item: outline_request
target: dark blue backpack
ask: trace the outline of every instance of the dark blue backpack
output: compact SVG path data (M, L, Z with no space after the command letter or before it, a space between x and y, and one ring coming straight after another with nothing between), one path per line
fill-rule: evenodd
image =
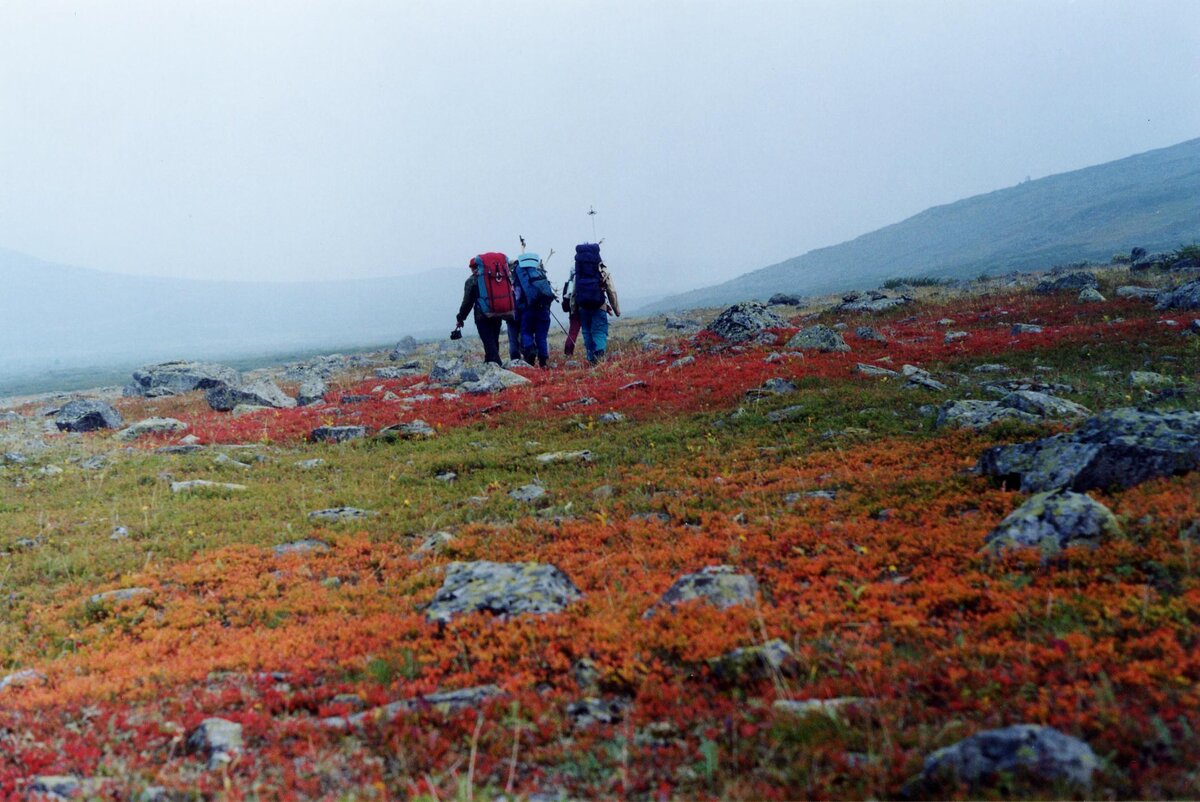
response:
M513 270L517 284L520 288L521 296L524 304L535 308L548 307L555 298L553 287L547 278L543 263L539 256L534 253L523 253L517 257Z
M575 257L575 304L578 308L597 309L603 306L606 298L600 271L601 260L599 244L586 243L577 245Z

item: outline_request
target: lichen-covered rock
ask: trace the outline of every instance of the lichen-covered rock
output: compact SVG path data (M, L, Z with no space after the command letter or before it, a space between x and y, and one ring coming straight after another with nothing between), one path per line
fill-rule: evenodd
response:
M509 492L509 496L517 501L525 503L531 503L539 500L546 495L546 489L539 484L531 483L515 489Z
M740 342L752 339L768 329L786 327L786 321L767 309L763 304L756 302L742 302L729 307L707 326L706 330L728 341Z
M301 406L309 406L323 402L326 394L328 393L328 386L324 380L320 378L314 377L306 380L300 385L296 401Z
M858 326L855 330L855 335L860 339L885 344L888 342L887 337L872 327L866 326Z
M359 425L348 425L344 426L323 426L313 429L309 438L314 442L326 442L341 443L364 438L367 432L366 427Z
M190 492L198 490L219 491L233 491L235 492L244 491L248 488L244 485L232 483L225 483L199 479L195 480L191 480L172 482L170 486L173 493L181 493Z
M610 725L623 721L629 707L629 701L619 698L611 698L605 699L593 697L588 697L568 704L566 712L575 729L583 729L597 725Z
M326 728L337 730L361 727L368 723L382 724L392 722L405 713L426 708L432 709L446 716L464 709L477 708L496 698L504 696L504 692L495 685L489 684L467 688L433 693L420 697L397 701L348 716L335 716L322 719L320 724Z
M1097 303L1106 301L1106 299L1095 287L1089 286L1082 289L1077 298L1078 303Z
M375 435L376 439L388 441L395 441L403 439L416 439L434 437L437 431L422 419L416 419L410 422L397 424L383 428Z
M1038 334L1043 332L1043 327L1037 324L1017 323L1011 327L1010 331L1011 335L1016 336L1023 334Z
M494 364L485 362L465 368L461 372L460 377L462 391L471 394L480 394L495 393L514 387L530 384L530 380L525 377Z
M208 759L208 769L216 769L233 761L245 748L242 733L242 725L223 718L212 717L204 720L187 738L187 746L190 753L199 753Z
M103 592L95 594L89 597L89 602L93 604L117 603L131 600L143 596L150 595L154 592L151 589L143 587L130 587Z
M344 506L319 510L308 513L308 520L316 522L337 523L347 521L359 521L378 516L378 512L351 507Z
M187 424L174 418L158 417L151 417L137 422L116 433L115 438L124 442L130 442L149 434L163 434L183 432L189 428Z
M1040 294L1049 294L1068 291L1077 293L1088 287L1094 288L1098 286L1098 280L1093 274L1081 272L1075 272L1066 275L1045 279L1035 286L1034 292Z
M241 381L238 372L234 369L220 364L188 361L174 361L142 367L132 373L133 382L123 390L126 396L160 397L185 393L194 390L204 390L223 385L237 385Z
M1160 291L1156 288L1131 285L1119 286L1115 291L1116 297L1123 298L1146 299L1157 299Z
M270 379L262 378L244 385L220 385L210 388L206 393L205 398L210 407L216 411L230 411L242 404L274 408L294 408L297 404L296 400L288 396Z
M1038 725L1021 724L982 732L926 756L920 779L925 784L963 783L975 789L999 775L1023 774L1026 778L1047 783L1065 783L1084 789L1090 786L1092 775L1100 766L1099 760L1088 744L1052 728Z
M795 384L789 380L778 377L772 377L764 382L760 387L749 390L746 394L748 398L763 398L778 395L789 394L795 392L797 388Z
M110 405L102 401L77 399L67 403L56 413L55 424L60 431L77 432L88 432L119 427L124 423L121 415Z
M759 645L737 649L708 661L715 675L722 681L733 683L759 680L776 676L793 674L796 668L796 662L793 651L783 640L776 638Z
M1174 383L1171 377L1156 372L1148 371L1131 371L1128 378L1128 382L1131 387L1137 389L1150 389L1154 388L1169 387Z
M768 300L768 305L802 306L804 302L802 296L788 293L774 293Z
M389 360L394 361L398 361L415 351L420 345L413 336L405 336L399 340L388 356Z
M905 387L930 390L939 392L947 389L946 385L933 378L932 375L923 369L909 364L902 365L901 374L907 379Z
M1053 553L1072 545L1097 545L1102 538L1119 535L1121 531L1116 519L1108 508L1086 495L1070 491L1059 490L1036 494L1005 518L985 538L986 544L993 550L1028 547L1038 548L1047 553Z
M909 295L893 296L874 290L865 293L853 292L843 296L843 300L835 309L840 312L859 312L876 313L890 310L914 302Z
M902 374L893 370L865 363L858 363L855 368L858 372L870 377L883 378L900 378Z
M817 324L797 332L786 345L785 349L798 351L813 350L821 352L847 352L851 350L838 331L822 324Z
M1095 488L1130 487L1152 478L1182 474L1200 468L1200 411L1156 412L1122 407L1088 419L1078 430L1026 443L994 447L981 456L978 467L982 474L999 478L1006 484L1030 493L1065 488L1080 492Z
M285 556L318 552L325 552L329 551L329 546L325 542L314 539L302 539L302 540L281 544L274 546L272 550L275 556Z
M758 587L756 579L751 575L737 573L733 567L725 565L704 567L699 573L682 575L643 615L644 619L651 617L664 608L673 607L679 604L692 601L701 601L722 609L743 604L751 604L757 599Z
M987 401L968 399L948 402L939 409L935 424L939 427L950 425L979 430L1001 420L1015 420L1032 423L1042 420L1065 420L1087 416L1091 412L1079 404L1044 393L1026 390L1008 393L998 401Z
M450 357L435 361L429 373L429 378L431 382L450 385L458 385L462 380L462 373L465 365L460 358Z
M553 565L532 562L522 563L477 562L454 562L447 566L444 584L425 610L430 620L447 621L456 615L484 610L497 615L544 614L558 612L583 595L565 574Z
M1200 309L1200 279L1195 279L1173 289L1165 290L1158 294L1155 309L1160 310L1178 309L1183 310L1191 310Z

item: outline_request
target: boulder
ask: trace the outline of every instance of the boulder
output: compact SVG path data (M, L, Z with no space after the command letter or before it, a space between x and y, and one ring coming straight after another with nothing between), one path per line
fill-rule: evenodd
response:
M462 360L456 357L450 357L436 360L429 373L429 381L454 386L461 383L464 364Z
M393 722L403 714L425 708L435 710L443 715L449 715L465 709L477 708L494 699L505 695L497 686L490 684L449 691L440 691L416 698L397 701L345 717L339 716L328 717L321 720L321 725L326 728L341 730L360 727L368 723L380 724Z
M208 769L217 769L233 761L244 749L244 744L241 724L222 718L213 717L206 719L188 735L186 744L189 752L199 754L208 759Z
M869 364L863 363L859 363L855 366L857 371L867 376L881 378L898 378L902 376L899 372Z
M533 483L515 489L509 492L509 496L517 501L525 503L531 503L537 501L546 495L546 489L539 484Z
M428 438L436 435L436 430L426 422L420 419L415 420L386 427L377 433L376 438L387 441L394 441L402 439L423 438Z
M399 340L388 356L389 360L397 362L415 351L419 346L418 342L411 336L405 336Z
M1017 323L1011 327L1010 332L1012 336L1017 336L1023 334L1038 334L1043 332L1043 327L1035 324Z
M1150 300L1158 298L1159 290L1155 288L1132 285L1119 286L1115 291L1116 297L1123 298L1146 299Z
M906 364L902 366L901 373L906 379L906 387L924 389L941 392L947 389L946 385L934 379L930 373L916 366Z
M984 731L937 751L926 757L919 779L922 784L962 783L974 789L1002 775L1010 776L1019 774L1026 778L1045 783L1065 783L1083 789L1090 787L1092 775L1100 766L1099 760L1087 743L1052 728L1039 725L1021 724L1003 728Z
M365 438L367 431L365 426L357 425L346 425L342 426L323 426L313 429L309 435L312 442L327 442L340 443Z
M776 638L759 645L736 649L731 652L709 660L708 663L718 679L728 683L751 682L795 673L797 666L793 651L783 640Z
M1091 489L1128 488L1152 478L1182 474L1200 468L1200 411L1157 412L1121 407L1090 418L1076 431L1025 443L994 447L984 452L977 467L985 475L996 477L1006 484L1031 493L1063 488L1081 492Z
M237 385L241 381L238 372L232 368L220 364L188 361L173 361L143 367L133 372L132 383L125 388L124 395L129 396L156 397L175 395L200 389L204 390L223 385Z
M187 424L174 418L152 417L137 422L120 431L115 435L116 439L126 442L130 442L149 434L167 434L183 432L189 428Z
M324 380L315 376L304 381L300 386L296 401L301 406L308 406L323 402L325 397L329 390L328 386Z
M241 404L275 408L294 408L297 404L296 400L288 396L270 379L261 378L244 385L221 385L210 388L206 393L206 401L214 411L230 411Z
M73 400L64 405L55 415L55 425L60 431L77 432L87 432L120 427L123 423L122 417L110 404L95 400Z
M727 341L736 342L750 340L769 329L786 327L786 321L767 309L763 304L756 302L742 302L729 307L704 329Z
M908 295L890 296L885 293L873 290L865 293L850 293L843 297L842 303L834 308L839 312L859 312L876 313L890 310L910 303L914 300Z
M1164 290L1157 297L1155 309L1160 310L1178 309L1183 310L1193 310L1200 309L1200 279L1196 279L1170 290Z
M1091 412L1079 404L1044 393L1027 390L1021 390L1008 393L998 401L983 401L970 399L948 402L939 409L935 425L939 427L950 425L980 430L1000 420L1017 420L1030 423L1042 420L1063 420L1086 417Z
M804 304L803 298L798 295L786 293L774 293L768 300L768 305L801 306Z
M817 324L797 332L785 346L788 350L804 351L809 350L815 350L821 352L850 352L850 348L840 334L835 330L822 324Z
M455 615L481 611L503 616L527 614L539 615L560 612L583 595L565 574L553 565L536 563L503 563L479 561L475 562L454 562L447 566L444 584L426 608L426 615L431 620L447 622Z
M1156 388L1169 387L1173 385L1173 381L1171 377L1156 372L1148 371L1131 371L1128 377L1128 382L1130 387L1136 389L1151 389Z
M531 384L530 379L491 363L484 362L461 370L461 389L468 394L482 394L495 393L514 387Z
M889 341L882 333L872 327L866 326L859 326L855 328L855 335L860 339L885 344Z
M996 403L1003 407L1018 410L1044 419L1061 420L1086 417L1091 414L1090 410L1076 403L1042 392L1031 390L1019 390L1008 393Z
M686 331L698 329L702 326L698 321L682 318L667 316L664 322L664 326L667 330Z
M378 512L344 506L331 508L310 512L307 517L311 522L337 523L345 521L359 521L378 516Z
M1053 277L1048 277L1035 286L1034 292L1038 294L1050 294L1068 291L1078 293L1086 288L1095 288L1099 285L1097 279L1093 274L1082 272L1074 272L1069 274Z
M1038 548L1047 553L1053 553L1072 545L1084 544L1095 546L1103 537L1120 535L1121 531L1116 519L1107 507L1084 494L1063 490L1056 490L1033 495L1025 503L1002 520L985 538L986 544L993 550L1028 547Z
M1106 298L1094 287L1091 286L1082 288L1076 300L1080 303L1097 303L1106 301Z
M643 619L651 617L664 608L673 607L679 604L692 601L701 601L721 609L743 604L753 604L759 592L757 582L752 575L736 573L733 567L725 565L704 567L699 573L682 575L643 615Z

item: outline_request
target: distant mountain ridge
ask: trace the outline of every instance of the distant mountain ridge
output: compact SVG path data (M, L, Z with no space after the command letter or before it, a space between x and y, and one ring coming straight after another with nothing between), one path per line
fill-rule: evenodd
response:
M875 286L886 279L901 276L976 277L981 274L1045 268L1055 264L1083 260L1104 261L1137 245L1152 251L1176 248L1200 238L1200 139L1065 173L1057 174L926 210L913 217L834 246L818 249L713 286L675 295L633 311L647 313L724 305L746 299L766 299L775 292L822 294Z

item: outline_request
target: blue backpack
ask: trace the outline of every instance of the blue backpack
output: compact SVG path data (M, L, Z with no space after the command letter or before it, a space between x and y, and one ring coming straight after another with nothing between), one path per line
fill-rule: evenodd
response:
M537 308L548 307L556 297L553 288L548 279L541 258L536 254L527 252L519 255L515 261L513 271L516 283L519 287L521 297L526 305Z
M575 257L575 305L580 308L589 309L597 309L603 306L606 299L600 269L601 261L599 244L586 243L577 245Z

